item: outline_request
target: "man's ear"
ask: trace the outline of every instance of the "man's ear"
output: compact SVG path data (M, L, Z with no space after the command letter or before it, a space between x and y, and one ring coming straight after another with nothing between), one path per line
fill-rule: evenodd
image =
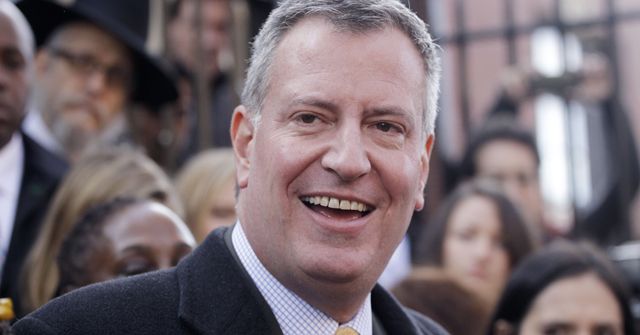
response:
M429 164L434 144L435 138L434 134L430 134L426 140L425 147L421 154L420 161L420 168L419 189L416 195L415 204L415 210L417 211L421 210L424 206L425 200L424 191L425 193L425 187L427 182L430 169Z
M234 111L232 118L230 133L234 151L235 153L237 182L240 189L245 188L248 184L251 156L253 148L255 128L251 120L246 107L240 104Z

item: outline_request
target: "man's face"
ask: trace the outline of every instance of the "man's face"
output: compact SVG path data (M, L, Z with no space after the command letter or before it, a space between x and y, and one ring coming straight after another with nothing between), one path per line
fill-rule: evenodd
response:
M86 144L97 137L124 108L130 90L132 71L132 65L127 48L104 31L92 25L83 23L72 23L61 29L48 45L42 48L37 55L36 62L37 79L36 84L36 100L45 122L56 138L71 156L79 153Z
M27 74L28 61L25 55L25 50L21 50L17 32L12 22L5 14L0 13L0 148L4 147L9 141L12 135L19 127L25 112L25 108L28 94L28 72Z
M323 19L307 17L286 34L276 51L268 89L258 125L252 124L243 105L236 110L231 128L237 155L238 182L241 189L238 214L250 242L260 260L282 283L306 299L311 293L306 288L327 285L346 285L341 287L369 291L387 263L389 258L405 233L413 211L424 206L423 190L428 174L428 162L434 137L423 132L423 98L425 83L422 59L412 43L401 31L391 28L363 34L341 33Z
M207 0L202 2L200 10L202 23L201 45L205 62L203 70L208 78L215 76L219 71L219 55L221 51L228 47L232 15L230 7L229 0ZM196 12L196 1L190 0L184 0L177 17L168 25L168 40L170 49L176 60L192 72L196 72L197 62L197 51Z
M543 223L542 215L543 207L538 178L538 165L535 156L527 146L514 141L501 139L491 141L484 145L478 152L475 158L477 172L478 176L492 179L498 182L504 189L507 195L523 213L526 219L530 224L538 226Z
M561 279L554 282L537 295L523 320L519 334L526 335L561 334L576 334L595 335L600 334L621 335L625 333L623 315L615 296L599 277L591 273Z

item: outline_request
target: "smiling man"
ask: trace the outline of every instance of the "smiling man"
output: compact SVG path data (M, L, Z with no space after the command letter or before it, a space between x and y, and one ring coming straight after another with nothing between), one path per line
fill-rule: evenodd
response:
M55 301L16 325L19 333L89 333L96 330L114 332L124 329L138 333L170 332L218 334L443 334L442 329L425 317L401 307L376 281L407 230L412 213L424 206L423 190L428 176L438 91L439 63L436 49L422 20L396 0L293 0L280 2L280 7L273 11L255 42L242 104L235 109L230 132L236 156L238 194L238 222L233 228L216 230L173 271L163 272L82 290ZM125 311L136 310L135 318Z

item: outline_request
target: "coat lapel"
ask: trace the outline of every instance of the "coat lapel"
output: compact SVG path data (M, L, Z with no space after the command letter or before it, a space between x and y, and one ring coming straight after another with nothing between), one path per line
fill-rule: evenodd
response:
M179 318L198 334L245 334L249 335L276 334L281 334L278 324L270 309L247 274L231 252L230 236L232 229L222 228L209 235L202 245L177 267L180 293L179 312Z
M22 264L38 234L43 219L58 184L68 167L62 160L42 148L27 136L23 134L24 152L24 166L23 173L11 240L4 267L0 295L14 298L15 309L20 312L18 297L18 278Z
M376 285L372 291L372 295L371 299L372 303L372 308L374 316L379 322L378 327L382 325L382 329L378 329L374 334L385 334L384 330L393 330L393 334L403 335L404 334L409 335L418 334L418 332L412 321L408 316L401 305L380 285Z

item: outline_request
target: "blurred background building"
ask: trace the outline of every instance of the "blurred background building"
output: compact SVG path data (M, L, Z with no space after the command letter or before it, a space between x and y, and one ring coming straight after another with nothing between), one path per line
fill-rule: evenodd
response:
M640 29L640 2L631 0L432 0L428 1L410 1L411 6L427 21L443 49L443 89L437 139L438 157L435 170L441 177L431 176L428 191L432 200L447 192L456 181L455 168L464 151L470 136L494 115L506 115L535 134L541 157L540 181L548 219L561 230L577 236L585 236L607 245L616 244L632 238L634 234L631 205L637 189L637 134L640 130L640 98L636 93L640 85L640 46L636 37Z
M569 235L588 237L603 245L619 244L640 235L640 218L634 220L633 207L638 184L638 154L637 135L640 130L640 96L636 92L640 85L640 44L636 41L640 26L640 1L630 0L403 0L431 26L431 30L442 47L443 67L442 97L437 132L436 150L429 183L427 209L415 222L425 222L459 180L458 164L472 135L496 115L534 132L541 158L539 175L547 219L561 231ZM131 111L132 138L147 149L148 155L170 172L176 171L189 157L207 148L229 146L224 127L216 127L229 116L242 87L251 40L274 5L276 0L154 0L150 6L151 17L147 50L157 55L172 59L169 45L171 22L176 19L175 6L179 2L190 3L198 15L187 16L194 40L203 42L188 46L195 59L192 69L179 69L176 81L183 101L154 115ZM215 66L225 77L230 102L217 106L220 101L212 92L207 37L213 34L212 29L227 34L228 40L217 53ZM220 29L206 14L207 3L229 3L229 16Z

